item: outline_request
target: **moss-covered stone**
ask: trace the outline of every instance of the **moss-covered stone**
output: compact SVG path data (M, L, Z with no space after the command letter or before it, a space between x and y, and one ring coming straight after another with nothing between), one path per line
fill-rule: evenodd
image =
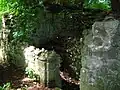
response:
M31 46L25 49L25 56L27 65L27 69L30 70L30 69L33 70L33 74L36 75L37 75L41 78L40 79L39 81L49 87L61 87L61 82L60 78L59 69L60 65L59 67L61 61L60 60L60 56L53 51L48 51L43 48L41 50L37 48L33 47L35 46Z
M81 78L80 90L119 90L120 88L120 77L119 79L120 73L120 60L119 56L120 44L120 38L119 33L120 35L120 30L119 21L112 18L110 20L110 18L100 22L95 22L92 27L92 31L86 36L84 43L84 47L82 51L82 61Z

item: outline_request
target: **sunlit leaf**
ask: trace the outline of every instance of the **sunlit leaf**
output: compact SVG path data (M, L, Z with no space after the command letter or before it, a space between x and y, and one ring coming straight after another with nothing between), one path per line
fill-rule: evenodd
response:
M111 8L110 4L110 0L85 0L84 3L84 7L86 8L99 9L106 10L110 10Z

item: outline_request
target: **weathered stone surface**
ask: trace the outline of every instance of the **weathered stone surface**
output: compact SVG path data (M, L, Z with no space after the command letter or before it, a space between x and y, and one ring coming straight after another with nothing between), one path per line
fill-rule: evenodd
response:
M82 61L81 78L80 90L120 90L120 24L119 26L120 22L119 21L114 19L109 19L111 20L105 20L101 22L95 22L92 27L92 31L86 36L84 43L85 44L82 53Z
M5 15L3 15L2 18L2 26L0 32L0 64L8 63L8 57L7 53L8 45L8 36L10 31L11 30L7 29L5 22L6 23Z
M31 47L27 47L24 51L24 53L27 65L27 69L30 70L30 69L33 70L34 75L38 75L40 77L40 81L41 83L45 83L48 87L61 87L61 82L59 74L60 56L53 51L48 51L43 48L41 50L37 48L33 47L35 46L29 46Z
M56 16L51 13L44 12L44 8L43 11L41 9L41 14L38 16L42 17L37 21L39 22L39 26L38 29L33 30L32 34L31 32L29 39L33 42L29 42L32 43L30 44L37 47L41 47L39 46L42 45L48 42L57 35L58 35L59 31L57 22L58 24L60 22L59 18L60 20L60 15L56 15Z

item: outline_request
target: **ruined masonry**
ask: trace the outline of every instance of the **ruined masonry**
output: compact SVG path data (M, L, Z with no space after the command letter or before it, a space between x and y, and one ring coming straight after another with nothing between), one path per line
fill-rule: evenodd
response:
M84 43L84 47L82 51L82 61L81 78L80 90L120 90L120 24L119 20L115 20L114 18L109 18L99 22L95 22L92 27L92 31L86 36Z
M61 60L60 56L53 51L44 50L46 49L42 48L43 49L35 48L34 46L30 46L26 48L25 47L24 53L27 66L26 69L28 70L32 70L34 75L36 75L40 78L38 78L40 82L40 83L44 83L46 86L51 87L61 87L61 82L59 72L60 70L59 69Z

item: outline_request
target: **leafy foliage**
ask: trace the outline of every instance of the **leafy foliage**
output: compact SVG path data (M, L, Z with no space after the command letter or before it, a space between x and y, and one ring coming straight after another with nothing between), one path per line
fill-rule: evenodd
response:
M10 40L11 42L14 38L15 41L19 40L19 41L23 40L25 41L28 35L28 32L29 34L32 29L33 31L35 27L36 29L38 25L38 21L37 21L39 18L38 14L40 14L42 6L42 5L39 0L31 1L33 0L24 0L26 1L22 0L0 0L0 16L1 16L7 13L9 15L11 14L13 17L11 19L12 22L9 22L7 25L7 26L11 31L11 38L10 36L11 40ZM35 6L40 6L38 7ZM13 23L12 25L10 24Z
M4 84L4 86L0 86L0 90L10 90L11 86L11 83L8 83Z
M33 79L34 77L35 79L34 70L26 68L25 72L28 76L28 77Z
M99 9L106 10L110 10L111 9L110 4L110 0L85 0L84 5L84 7L88 8Z

